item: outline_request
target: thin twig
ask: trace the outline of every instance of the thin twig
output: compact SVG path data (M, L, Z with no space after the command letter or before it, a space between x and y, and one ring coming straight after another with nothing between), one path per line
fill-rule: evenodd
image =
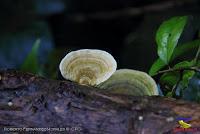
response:
M165 70L160 71L156 74L155 75L161 74L169 72L174 72L178 71L191 70L196 72L200 72L200 68L199 70L198 67L184 67L186 68L182 68L174 69L172 68Z
M172 95L173 97L177 97L176 92L177 89L183 77L183 70L180 70L180 75L178 80L174 87L172 89Z

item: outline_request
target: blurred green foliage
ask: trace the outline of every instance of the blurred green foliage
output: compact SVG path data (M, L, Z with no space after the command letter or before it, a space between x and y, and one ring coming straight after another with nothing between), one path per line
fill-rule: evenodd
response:
M61 56L62 58L63 49L61 50L57 48L58 49L54 49L49 53L48 54L46 61L44 64L41 64L39 61L39 49L41 46L41 40L39 39L37 39L33 45L32 49L31 50L25 59L23 63L20 68L21 71L28 72L39 75L44 77L48 77L51 78L56 79L58 74L58 67L60 60Z
M43 21L35 21L27 25L27 27L18 31L14 32L10 32L8 31L5 33L0 34L0 68L14 68L19 69L23 63L27 55L28 55L32 48L34 43L38 38L41 40L38 52L38 62L43 65L46 61L48 57L49 52L54 48L54 44L53 39L51 32L47 23Z
M35 74L39 74L40 70L40 66L38 60L38 52L40 43L40 39L37 39L34 44L31 51L28 55L21 67L21 70L26 72L30 72Z
M183 99L191 101L195 101L199 103L200 103L200 73L196 73L193 77L193 78L189 80L189 84L187 88L185 90L184 88L183 95Z

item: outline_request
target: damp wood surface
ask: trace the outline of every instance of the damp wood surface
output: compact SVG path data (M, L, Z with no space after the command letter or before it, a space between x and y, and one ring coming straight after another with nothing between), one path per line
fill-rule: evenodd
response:
M200 127L200 104L158 96L143 96L139 97L121 95L109 94L100 89L87 86L82 86L70 81L53 80L37 76L29 73L25 73L14 70L1 70L0 75L0 133L9 133L3 129L12 127L17 128L65 128L65 131L60 130L59 133L108 134L169 134L174 132L175 128L179 126L176 119L180 117L189 117L193 119L190 122L193 128ZM48 132L40 132L43 133L50 133ZM193 133L199 133L198 131Z

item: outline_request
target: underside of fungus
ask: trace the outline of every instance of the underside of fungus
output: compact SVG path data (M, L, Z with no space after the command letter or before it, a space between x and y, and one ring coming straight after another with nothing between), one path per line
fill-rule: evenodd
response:
M77 82L80 84L89 85L97 85L105 81L116 71L117 65L116 61L115 60L112 55L104 51L95 49L80 49L82 50L73 51L67 54L62 60L59 67L60 70L62 75L65 79Z
M98 87L107 91L108 92L119 94L123 94L136 96L151 95L158 95L158 91L157 86L155 82L149 75L144 72L139 71L135 70L127 69L119 69L121 70L117 70L109 79L98 86Z

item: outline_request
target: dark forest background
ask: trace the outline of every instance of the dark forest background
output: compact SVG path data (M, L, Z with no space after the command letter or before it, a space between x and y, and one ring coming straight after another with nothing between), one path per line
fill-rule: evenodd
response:
M196 36L197 32L200 27L200 2L197 0L2 0L0 3L0 68L19 68L30 51L36 39L40 39L41 43L39 51L39 61L42 66L50 70L58 70L58 65L61 59L67 52L83 48L92 48L105 50L109 52L114 56L118 63L118 68L129 68L148 72L149 69L157 57L155 38L156 31L161 23L165 20L173 16L188 15L191 17L185 31L181 37L180 43L192 40Z

